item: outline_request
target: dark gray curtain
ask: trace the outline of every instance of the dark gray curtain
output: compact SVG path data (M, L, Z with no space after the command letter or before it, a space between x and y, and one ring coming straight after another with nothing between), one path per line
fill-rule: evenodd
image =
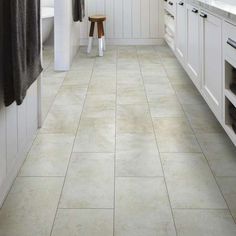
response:
M72 0L72 4L73 20L76 22L80 21L81 22L82 22L84 17L85 17L85 1L83 0Z
M37 78L42 71L40 51L41 53L40 19L40 0L0 0L4 1L3 6L4 11L3 18L3 57L5 58L3 62L3 73L4 95L5 106L10 106L15 100L18 105L22 104L28 89Z

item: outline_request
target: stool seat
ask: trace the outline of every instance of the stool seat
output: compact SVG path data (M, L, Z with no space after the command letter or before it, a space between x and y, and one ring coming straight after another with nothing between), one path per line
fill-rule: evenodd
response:
M93 15L95 16L90 16L89 19L90 22L102 22L106 20L106 16L102 15Z

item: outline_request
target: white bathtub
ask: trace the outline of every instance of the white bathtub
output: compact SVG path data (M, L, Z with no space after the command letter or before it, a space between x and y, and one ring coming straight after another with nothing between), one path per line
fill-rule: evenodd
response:
M43 43L47 40L53 28L54 20L54 8L52 7L42 7L42 37Z

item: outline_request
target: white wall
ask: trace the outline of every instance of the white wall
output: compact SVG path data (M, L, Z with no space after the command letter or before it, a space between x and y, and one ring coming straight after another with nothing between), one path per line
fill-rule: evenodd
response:
M54 5L54 0L41 0L41 4L42 6L46 6L53 7Z
M141 43L145 44L154 43L158 43L160 38L163 38L163 12L162 8L163 0L85 0L86 4L86 17L84 22L81 26L81 43L86 44L87 40L89 27L88 20L88 15L100 14L104 14L107 16L106 29L106 35L108 42L112 43L125 44L137 44Z
M38 128L38 84L37 80L30 88L27 93L26 98L21 106L16 106L15 103L10 106L6 108L3 103L3 92L1 84L0 87L0 95L1 93L0 102L0 208L2 204L4 199L10 188L13 181L16 176L19 169L22 164L31 145Z
M79 47L80 43L80 23L74 23L72 16L72 0L55 0L55 28L54 32L55 42L55 70L64 71L69 70L73 59Z

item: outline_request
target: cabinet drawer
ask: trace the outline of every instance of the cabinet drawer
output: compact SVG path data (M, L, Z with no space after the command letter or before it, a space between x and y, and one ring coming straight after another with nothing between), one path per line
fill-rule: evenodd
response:
M236 62L236 26L226 22L224 24L224 42L225 54L229 57Z
M173 15L175 15L175 0L164 0L164 7L167 11Z

